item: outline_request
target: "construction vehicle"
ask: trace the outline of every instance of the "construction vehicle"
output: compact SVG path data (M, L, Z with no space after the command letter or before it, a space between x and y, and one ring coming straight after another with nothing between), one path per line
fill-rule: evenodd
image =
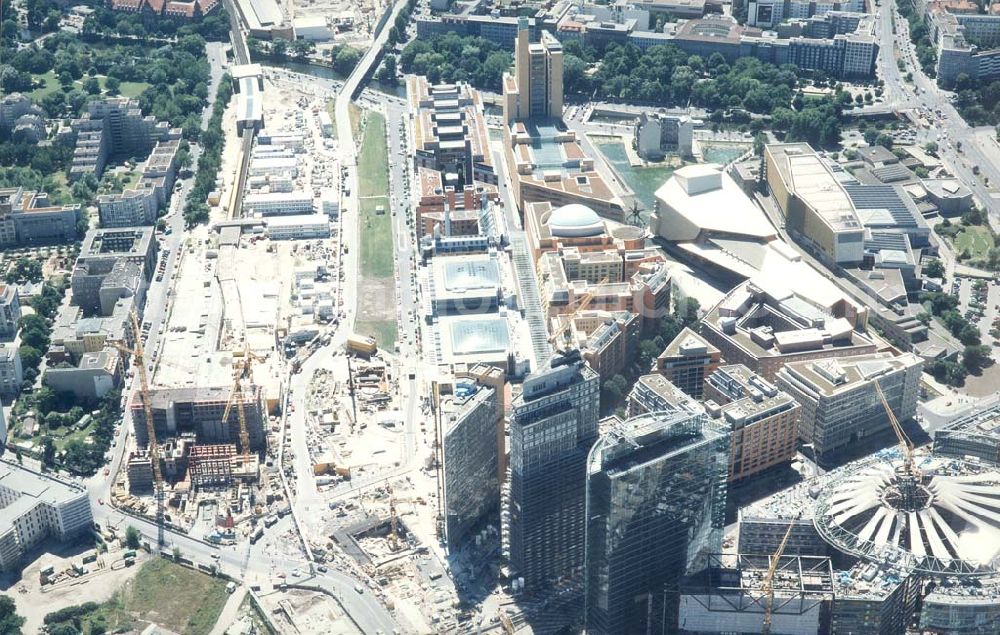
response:
M762 582L762 586L765 604L764 609L764 615L761 633L763 635L769 635L772 623L772 616L774 597L774 588L773 583L777 568L793 529L795 523L789 522L788 527L775 553L771 556L768 569Z
M132 310L130 314L132 329L132 335L135 340L134 348L129 348L124 341L112 344L124 354L133 356L136 372L140 380L139 392L142 399L145 423L148 439L148 451L152 467L156 505L155 517L158 534L158 545L161 549L165 544L165 495L163 478L160 463L160 453L156 437L152 405L147 374L145 354L141 333L140 322L136 311Z
M592 302L596 294L596 288L607 283L608 279L604 278L595 285L587 290L582 297L577 300L577 306L568 315L559 317L560 325L552 334L547 341L555 348L557 353L561 353L565 352L567 348L564 336L571 328L573 321L577 315L586 310Z
M223 413L222 420L224 424L228 422L234 403L236 407L238 421L240 426L240 442L244 465L249 465L250 451L250 442L246 419L245 402L243 387L244 380L252 380L252 364L256 361L264 361L263 357L258 356L249 349L249 345L245 345L244 351L234 352L234 384Z

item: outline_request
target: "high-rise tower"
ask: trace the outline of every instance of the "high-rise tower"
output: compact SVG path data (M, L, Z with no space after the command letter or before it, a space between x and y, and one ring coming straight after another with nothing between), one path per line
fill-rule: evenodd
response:
M549 581L579 573L583 564L584 540L584 500L587 453L597 437L599 405L599 376L582 361L577 350L566 355L555 355L546 367L526 377L522 393L513 400L510 427L510 493L507 547L511 566L524 581L525 590L537 589Z
M505 75L503 86L503 105L505 121L509 122L533 119L561 118L563 105L563 53L561 43L549 32L543 30L537 43L530 42L530 29L527 17L520 17L515 49L515 75Z
M699 412L652 412L610 425L593 447L587 460L586 493L586 607L587 633L594 635L613 635L621 633L642 633L656 635L674 631L676 619L677 584L682 576L704 568L708 554L719 551L724 527L729 434L726 425Z

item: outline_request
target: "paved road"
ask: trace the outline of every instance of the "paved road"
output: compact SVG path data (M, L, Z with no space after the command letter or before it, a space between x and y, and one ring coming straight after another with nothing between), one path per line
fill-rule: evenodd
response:
M971 127L962 119L949 100L951 94L938 88L934 80L927 77L920 69L913 45L909 42L908 23L897 11L895 0L886 0L879 11L880 51L878 61L878 71L885 84L886 104L897 111L909 110L928 118L930 128L918 130L918 141L935 141L939 146L939 156L954 175L973 192L978 201L989 213L990 221L995 230L1000 230L1000 200L993 198L991 188L983 182L986 178L993 187L1000 185L1000 165L994 160L1000 148L987 146L994 142L983 129ZM899 72L893 48L900 50L907 71ZM904 78L905 72L913 73L913 84L907 83ZM892 33L892 15L895 15L896 35ZM981 171L979 175L972 173L975 166Z

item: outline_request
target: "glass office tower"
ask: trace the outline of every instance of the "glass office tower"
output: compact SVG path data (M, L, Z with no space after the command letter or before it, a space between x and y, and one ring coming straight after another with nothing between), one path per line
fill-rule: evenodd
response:
M673 631L676 621L676 585L681 577L704 567L708 553L719 552L724 525L729 436L725 424L694 412L653 412L613 424L599 439L588 456L586 484L586 614L588 635L632 633L655 635Z
M510 494L507 548L510 563L516 575L524 579L524 589L529 592L550 588L547 583L577 575L582 571L584 547L584 499L587 454L596 439L599 408L599 375L582 361L577 350L566 355L554 355L547 367L526 377L521 395L513 400L511 421Z

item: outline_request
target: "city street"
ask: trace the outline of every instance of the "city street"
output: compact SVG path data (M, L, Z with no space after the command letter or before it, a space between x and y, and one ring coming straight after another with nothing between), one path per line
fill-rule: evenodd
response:
M885 104L896 112L911 111L925 117L930 123L929 128L918 128L917 143L936 141L940 158L954 175L973 192L977 200L989 213L990 222L995 231L1000 229L1000 193L995 189L1000 183L1000 148L995 141L993 128L971 128L957 112L949 99L951 94L938 88L935 81L927 77L920 69L915 50L909 39L908 23L896 10L896 0L885 0L879 12L880 50L878 60L878 73L885 83ZM897 48L901 53L907 70L901 72L896 64L895 52ZM913 73L913 85L905 81L905 72ZM892 28L894 14L897 33L893 35ZM978 167L979 175L973 173L973 167Z

